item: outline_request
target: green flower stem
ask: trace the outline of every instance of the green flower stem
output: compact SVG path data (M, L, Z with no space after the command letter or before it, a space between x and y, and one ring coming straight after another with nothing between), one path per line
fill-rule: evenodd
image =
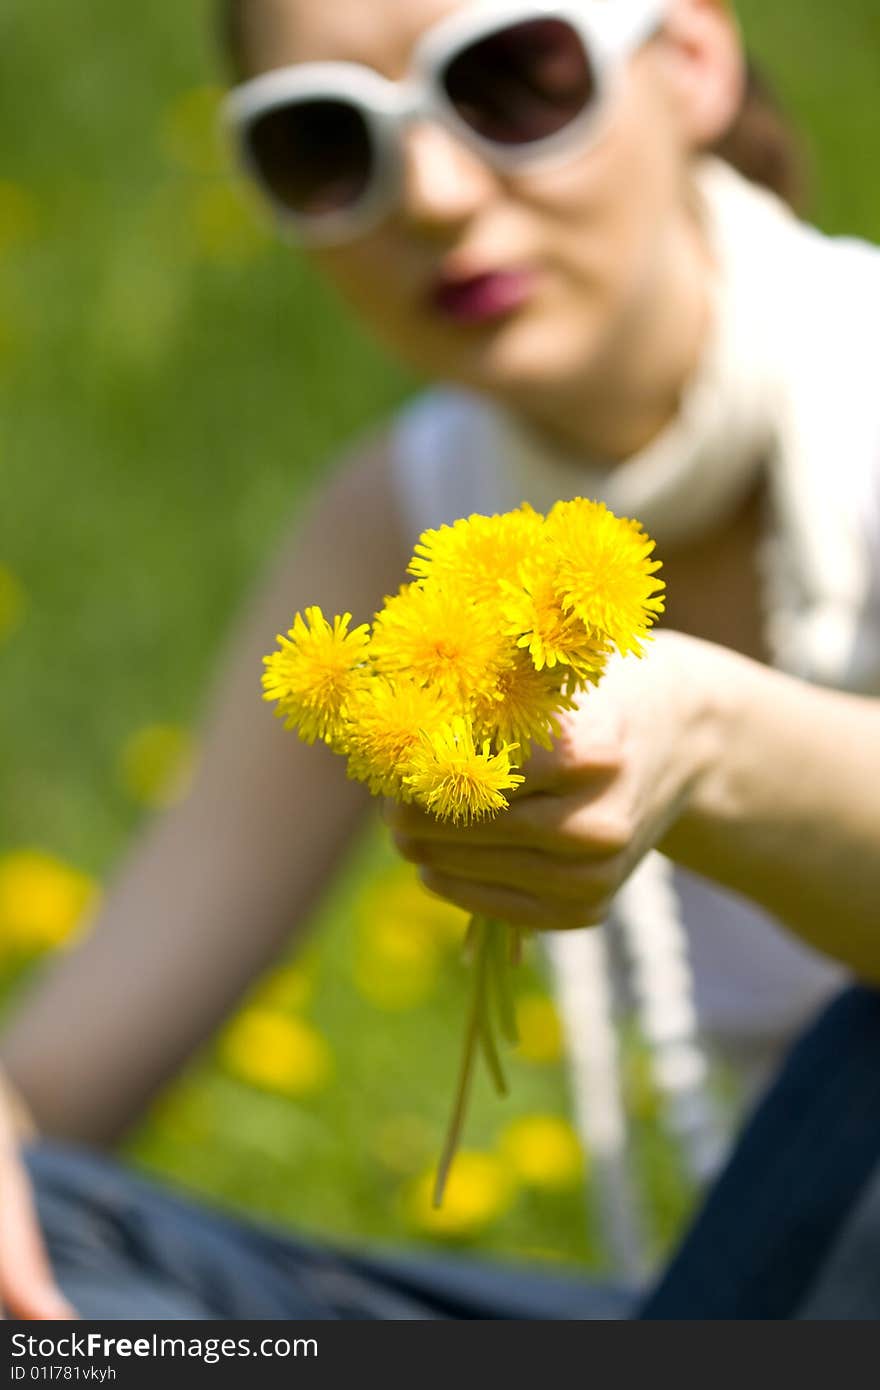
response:
M480 926L483 920L480 916L475 915L470 918L463 942L462 948L464 957L467 961L472 961L478 937Z
M494 988L501 1032L506 1041L513 1046L518 1045L519 1039L511 981L512 958L510 937L514 930L497 921L488 921L491 980Z
M489 1006L488 990L484 990L482 1013L480 1021L480 1037L484 1058L497 1093L505 1098L509 1093L508 1087L493 1033L491 1013Z
M509 927L509 961L512 966L518 966L522 963L523 947L524 929L520 927Z
M434 1208L440 1208L453 1161L461 1141L477 1056L481 1049L494 1084L500 1095L507 1096L508 1090L494 1035L490 991L494 993L502 1031L508 1041L516 1043L518 1039L510 976L512 962L511 941L513 930L502 923L474 915L468 928L467 943L473 957L474 983L453 1107L439 1164L433 1197Z
M468 934L473 943L475 979L470 1011L466 1029L457 1085L455 1093L452 1112L438 1168L433 1198L434 1208L440 1208L450 1170L461 1139L486 1009L486 984L488 957L487 943L488 931L484 919L474 916Z

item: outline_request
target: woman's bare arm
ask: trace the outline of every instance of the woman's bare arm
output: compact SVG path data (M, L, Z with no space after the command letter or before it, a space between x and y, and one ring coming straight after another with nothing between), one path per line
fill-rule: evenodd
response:
M695 785L692 799L665 847L681 862L759 902L817 949L843 962L872 983L880 983L880 701L810 685L723 650L706 646L701 654L709 669L703 686L715 735L712 756Z
M155 823L111 888L94 931L76 951L58 961L22 1005L0 1045L1 1061L44 1133L91 1142L108 1142L124 1131L159 1087L210 1034L249 984L302 926L370 803L362 787L347 780L344 764L319 747L307 748L283 728L260 698L261 659L300 608L318 602L328 614L349 610L365 621L402 579L408 554L396 524L385 444L377 443L334 477L301 526L262 594L249 610L231 649L204 731L199 769L187 800Z

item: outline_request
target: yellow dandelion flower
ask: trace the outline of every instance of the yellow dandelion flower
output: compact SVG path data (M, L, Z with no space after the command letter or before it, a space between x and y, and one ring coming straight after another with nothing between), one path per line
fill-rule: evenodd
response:
M505 795L526 779L515 771L510 755L514 750L506 745L493 755L488 739L478 751L469 722L458 718L431 735L423 735L420 747L414 755L411 773L404 779L418 802L439 819L452 821L455 825L467 825L494 815L509 805Z
M0 946L24 951L48 949L66 943L82 931L85 922L96 905L99 894L98 884L91 877L41 851L23 850L0 856Z
M466 1240L479 1234L508 1210L517 1191L509 1167L493 1154L462 1150L458 1155L448 1180L442 1208L436 1209L433 1204L435 1175L433 1171L426 1172L407 1189L404 1198L404 1215L409 1225L422 1233L454 1240Z
M503 580L515 578L521 566L536 550L541 541L543 518L526 503L519 510L491 517L476 515L424 533L416 547L408 572L418 580L456 587L478 603L489 602L498 596Z
M500 745L518 746L524 761L530 756L532 740L548 750L552 745L552 738L559 735L559 725L555 717L561 710L573 708L575 703L561 688L560 668L538 670L527 652L517 651L511 663L499 676L493 700L478 702L473 716L477 737L487 738Z
M665 583L655 577L661 562L650 560L655 545L637 522L617 517L602 504L581 499L556 504L546 521L548 535L554 545L557 591L565 609L576 615L591 630L605 635L623 653L641 654L641 642L649 636L649 630L665 607L662 595Z
M134 801L152 807L166 807L180 801L188 789L192 771L193 757L192 741L187 730L174 724L153 724L135 731L123 746L119 760L118 774L121 784Z
M226 1030L220 1042L221 1057L228 1070L238 1078L256 1087L299 1100L320 1091L329 1081L333 1067L332 1055L326 1040L305 1020L268 1009L251 1007L240 1014Z
M510 641L499 629L497 618L490 606L473 604L464 590L412 584L404 586L397 595L386 600L383 610L376 616L370 652L378 671L393 679L403 676L432 687L447 700L464 710L473 699L490 696L500 672L509 659Z
M576 1133L568 1121L559 1116L536 1114L519 1118L510 1123L500 1135L499 1149L524 1185L547 1191L566 1191L577 1187L584 1178L584 1160L581 1145Z
M565 611L554 577L552 567L541 570L532 569L521 586L506 585L502 601L502 608L508 633L516 637L519 647L527 651L537 671L552 670L560 665L571 670L580 682L597 683L601 676L610 650L609 642L585 626L578 615Z
M547 996L537 993L529 993L517 997L515 1008L519 1041L517 1052L522 1059L535 1064L555 1063L561 1060L564 1048L561 1023L554 1004Z
M456 713L450 701L437 691L405 679L391 681L377 677L350 703L349 776L368 784L372 794L407 800L412 798L402 783L414 753L419 746L422 733L436 729Z
M369 643L369 629L365 624L349 632L350 614L335 617L332 626L324 617L319 606L305 609L305 619L298 613L287 637L279 635L280 650L263 659L266 670L263 676L264 700L278 703L277 716L284 719L287 728L298 726L300 737L310 744L320 739L340 750L344 747L346 727L346 707L354 695L364 687L369 677L364 665Z

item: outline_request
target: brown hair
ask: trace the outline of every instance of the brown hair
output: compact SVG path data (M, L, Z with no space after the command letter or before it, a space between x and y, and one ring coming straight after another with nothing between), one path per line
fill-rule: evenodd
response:
M784 113L769 83L753 62L748 60L743 102L737 117L723 138L713 150L751 181L771 190L797 210L804 206L806 191L806 162L802 143ZM247 39L244 12L248 0L220 0L220 38L223 54L236 82L247 76Z
M806 157L802 141L786 116L770 84L750 59L747 64L746 79L743 102L733 124L713 150L751 181L773 191L796 210L802 209L806 200L808 179Z
M230 74L235 82L241 81L247 76L245 56L246 48L243 0L220 0L218 13L219 17L219 42L222 55Z

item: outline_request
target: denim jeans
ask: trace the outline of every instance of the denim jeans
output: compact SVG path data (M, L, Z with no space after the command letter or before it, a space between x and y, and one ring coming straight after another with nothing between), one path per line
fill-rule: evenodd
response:
M108 1158L59 1146L37 1145L27 1154L42 1223L59 1283L83 1319L194 1319L287 1320L376 1319L385 1320L467 1318L545 1319L620 1318L633 1306L633 1298L566 1273L555 1276L524 1268L436 1254L362 1252L283 1235L255 1223L239 1220L141 1179Z
M640 1316L647 1319L739 1319L872 1320L880 1317L880 1076L880 993L853 987L837 999L793 1049L781 1073L763 1099L685 1239Z
M297 1239L212 1210L135 1176L111 1159L62 1147L38 1144L27 1155L44 1231L60 1284L83 1318L101 1319L575 1319L872 1319L880 1317L880 995L855 987L838 999L798 1045L755 1113L673 1260L647 1298L566 1274L434 1254L362 1252Z

